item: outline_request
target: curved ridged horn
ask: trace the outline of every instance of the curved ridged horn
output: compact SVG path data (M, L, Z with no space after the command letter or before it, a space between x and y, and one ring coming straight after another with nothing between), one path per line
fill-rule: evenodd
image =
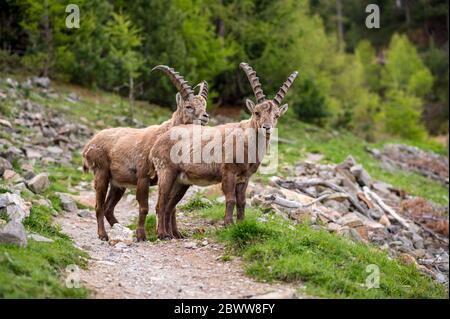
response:
M179 92L184 100L187 100L193 97L194 93L192 89L186 80L177 72L174 69L164 65L158 65L152 69L152 71L157 70L159 70L167 74L168 76Z
M239 65L244 71L245 72L252 87L253 91L255 95L257 104L264 102L266 98L263 92L262 87L259 81L259 79L256 75L256 73L249 64L243 62Z
M202 81L202 82L198 84L195 88L199 86L201 86L200 87L199 91L198 96L202 96L207 102L208 98L208 93L209 93L208 89L208 85L207 81Z
M279 106L280 106L282 101L287 93L289 89L298 75L298 72L296 71L292 73L285 82L280 89L273 100L276 105Z

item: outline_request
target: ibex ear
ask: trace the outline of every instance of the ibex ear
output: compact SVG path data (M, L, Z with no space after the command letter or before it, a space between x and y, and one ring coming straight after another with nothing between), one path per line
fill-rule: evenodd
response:
M183 103L182 102L183 100L180 93L177 93L176 96L176 100L177 108L180 108Z
M286 112L288 109L288 104L285 104L283 105L279 108L280 112L280 116L281 116L286 113Z
M254 102L249 99L246 100L246 105L248 109L251 112L249 113L253 113L255 106Z

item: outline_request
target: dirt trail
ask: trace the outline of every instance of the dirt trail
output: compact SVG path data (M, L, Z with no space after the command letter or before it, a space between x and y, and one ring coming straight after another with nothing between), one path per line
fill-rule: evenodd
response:
M237 258L225 263L219 259L224 253L223 247L215 243L198 244L196 248L187 248L193 239L135 243L131 246L123 248L114 247L105 242L101 242L96 236L96 221L94 215L87 217L81 217L73 213L67 213L63 216L57 218L56 222L61 225L63 231L71 237L77 246L89 253L91 257L87 270L81 270L80 276L83 285L93 291L92 298L243 298L260 297L293 298L296 290L287 285L260 283L251 279L244 274L242 262ZM129 200L124 197L116 208L116 216L122 225L129 225L137 215L137 207ZM94 192L81 192L84 202L94 201ZM185 218L181 223L190 223ZM153 197L150 202L154 203ZM155 206L150 204L151 209Z

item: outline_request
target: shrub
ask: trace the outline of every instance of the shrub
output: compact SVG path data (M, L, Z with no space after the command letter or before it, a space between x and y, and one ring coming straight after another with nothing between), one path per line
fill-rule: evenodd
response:
M299 119L309 123L322 124L329 114L327 110L326 100L324 94L319 89L313 80L307 78L299 82L296 89L300 92L299 96L299 100L294 104L294 110Z

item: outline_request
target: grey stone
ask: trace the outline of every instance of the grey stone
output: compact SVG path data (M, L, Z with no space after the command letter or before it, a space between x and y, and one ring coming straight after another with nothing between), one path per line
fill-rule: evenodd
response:
M351 227L355 227L363 225L363 221L354 213L348 213L340 218L337 222L339 224L345 226Z
M0 177L4 175L5 170L12 170L13 167L9 161L2 157L0 157Z
M323 205L333 210L341 213L345 213L348 212L348 209L346 205L336 200L326 200Z
M27 245L27 235L24 226L20 223L15 221L11 221L8 223L0 229L0 243L13 244L18 245L24 247Z
M359 183L365 186L370 186L372 183L372 179L371 177L365 169L363 169L360 174L357 180L358 180Z
M5 127L9 129L13 128L12 127L12 125L8 120L4 119L1 119L0 117L0 125L1 127Z
M70 102L75 103L80 101L80 98L76 93L72 92L70 93L69 93L66 99L66 100Z
M30 239L39 242L43 242L50 243L54 242L54 240L43 236L41 235L32 233L28 235L28 239Z
M34 177L27 183L30 190L37 194L42 192L46 189L47 189L50 184L49 178L47 173L40 173Z
M37 151L34 149L30 148L26 148L25 151L26 155L28 159L40 159L42 157L41 153Z
M54 146L49 146L48 148L47 146L47 151L52 155L60 155L64 153L64 152L60 147Z
M61 202L61 206L64 211L71 213L77 213L78 211L77 205L76 204L74 200L68 195L63 193L56 193L59 198Z
M22 173L23 177L27 180L30 180L36 176L36 174L32 171L25 171Z
M51 81L50 80L48 77L32 77L31 80L33 84L42 88L49 88L50 86Z
M375 208L370 208L368 212L370 216L371 217L375 220L379 220L383 215L384 217L384 212L379 209Z
M83 210L79 210L77 213L78 216L84 218L93 218L94 216L94 214L90 211L85 209Z
M363 166L359 164L358 164L356 165L355 165L350 168L350 172L352 173L355 178L358 178L363 170L364 170Z
M0 194L0 211L6 211L7 217L8 215L9 220L21 223L25 218L29 216L30 212L30 209L19 195L10 193Z
M115 223L111 229L108 233L109 239L109 244L111 245L115 245L120 242L121 242L129 246L133 243L133 231L126 227L119 224L119 223Z
M10 78L6 78L5 83L11 88L16 88L18 86L18 82L15 80Z
M22 158L24 155L22 151L18 148L14 146L10 146L4 153L3 151L2 157L6 158L8 161L12 163L14 160L18 160Z
M195 242L186 242L183 246L184 248L191 249L196 249L197 247L197 243Z
M392 185L382 182L378 181L372 184L372 188L378 193L380 193L384 195L388 195L391 193L390 188L392 188Z

